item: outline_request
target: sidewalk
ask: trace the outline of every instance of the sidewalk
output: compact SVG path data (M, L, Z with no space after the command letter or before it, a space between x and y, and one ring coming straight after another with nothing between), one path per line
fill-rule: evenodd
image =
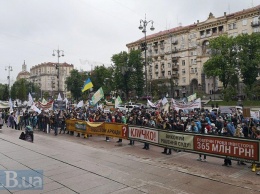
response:
M37 170L43 170L44 182L43 190L30 191L26 190L0 190L0 193L14 193L18 194L43 193L89 193L137 193L215 193L259 193L260 189L259 180L260 177L255 175L247 166L237 166L234 161L232 167L222 167L223 159L208 157L206 162L200 162L196 160L197 155L183 152L173 152L173 155L168 156L161 153L163 149L155 146L150 146L150 150L142 150L143 143L136 142L135 146L129 146L127 140L124 140L122 145L116 144L117 139L113 139L109 142L104 141L106 137L92 137L89 139L80 138L64 134L54 136L53 132L48 134L38 131L35 132L35 143L23 141L18 139L21 132L8 128L4 128L0 134L0 170L24 170L28 169Z

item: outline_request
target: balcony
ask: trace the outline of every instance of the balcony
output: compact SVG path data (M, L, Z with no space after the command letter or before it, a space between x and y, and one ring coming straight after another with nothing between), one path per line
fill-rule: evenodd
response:
M178 44L178 40L174 40L172 43L173 45L177 45Z
M173 57L172 58L172 62L178 62L178 61L180 57L179 56L175 56Z
M174 65L173 63L172 68L173 71L178 71L179 67L179 65Z
M174 49L173 48L172 53L178 53L179 51L179 49Z
M159 54L159 56L164 56L165 52L164 51L160 51Z
M165 47L164 44L160 44L161 51L162 49L163 51Z
M260 25L260 22L258 21L252 21L251 24L252 27L256 27Z
M158 79L167 79L167 77L165 76L159 76Z
M158 49L158 44L153 44L153 47Z
M179 77L179 73L174 73L170 76L174 79L178 79Z

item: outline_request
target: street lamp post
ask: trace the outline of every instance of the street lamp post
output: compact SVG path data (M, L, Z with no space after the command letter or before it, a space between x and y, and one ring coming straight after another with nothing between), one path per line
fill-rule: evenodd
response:
M5 67L5 70L8 71L8 76L7 77L8 81L8 85L9 97L11 97L11 90L10 86L11 88L10 77L10 72L13 71L12 66L9 65Z
M240 83L241 72L241 68L239 64L239 58L237 57L236 56L235 60L237 64L236 65L236 69L238 77L238 81L237 85L238 89L238 99L237 104L238 106L242 106L241 92ZM236 53L236 54L242 51L243 51L243 49L237 45L233 47L232 51Z
M144 46L145 56L145 81L146 87L145 85L146 91L146 96L148 96L148 89L147 74L147 54L146 56L147 52L146 54L147 47L146 36L146 32L147 32L146 28L149 22L150 23L151 21L151 26L150 30L152 31L156 28L153 27L153 22L154 24L153 20L148 21L147 22L146 17L145 15L145 20L142 20L141 18L140 23L139 29L142 30L143 34L144 32L145 38Z
M57 50L53 50L53 52L52 56L55 56L55 51L57 54L58 62L56 66L57 71L57 75L58 87L58 94L60 91L60 79L59 64L59 59L60 57L64 57L64 51L59 49L59 47Z

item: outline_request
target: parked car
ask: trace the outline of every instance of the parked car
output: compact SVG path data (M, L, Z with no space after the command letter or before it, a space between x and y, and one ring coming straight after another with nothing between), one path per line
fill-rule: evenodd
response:
M126 103L128 104L118 105L117 109L118 108L120 111L125 112L130 112L135 108L139 108L139 106L131 103L132 104Z

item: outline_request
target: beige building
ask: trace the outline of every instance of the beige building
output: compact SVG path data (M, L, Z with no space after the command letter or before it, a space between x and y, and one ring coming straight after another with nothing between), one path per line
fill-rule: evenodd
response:
M160 80L164 82L169 94L182 97L184 95L188 96L198 89L210 94L220 89L222 85L217 78L207 78L203 72L203 64L209 59L210 51L208 48L209 40L226 33L229 36L236 36L240 34L247 33L249 34L260 31L260 5L257 6L252 8L229 14L224 13L224 15L220 17L215 17L211 12L206 20L202 22L198 21L193 24L186 26L181 26L153 34L146 37L147 47L147 82L148 84L155 80ZM140 49L140 44L144 42L144 38L141 39L126 45L129 51Z
M70 74L71 70L75 69L73 68L75 67L71 64L63 63L59 63L59 70L56 66L56 63L47 62L49 63L44 63L34 66L30 69L30 81L40 86L42 92L48 92L50 96L54 96L54 95L59 93L64 97L66 97L67 92L67 88L65 82L66 78L71 75Z

